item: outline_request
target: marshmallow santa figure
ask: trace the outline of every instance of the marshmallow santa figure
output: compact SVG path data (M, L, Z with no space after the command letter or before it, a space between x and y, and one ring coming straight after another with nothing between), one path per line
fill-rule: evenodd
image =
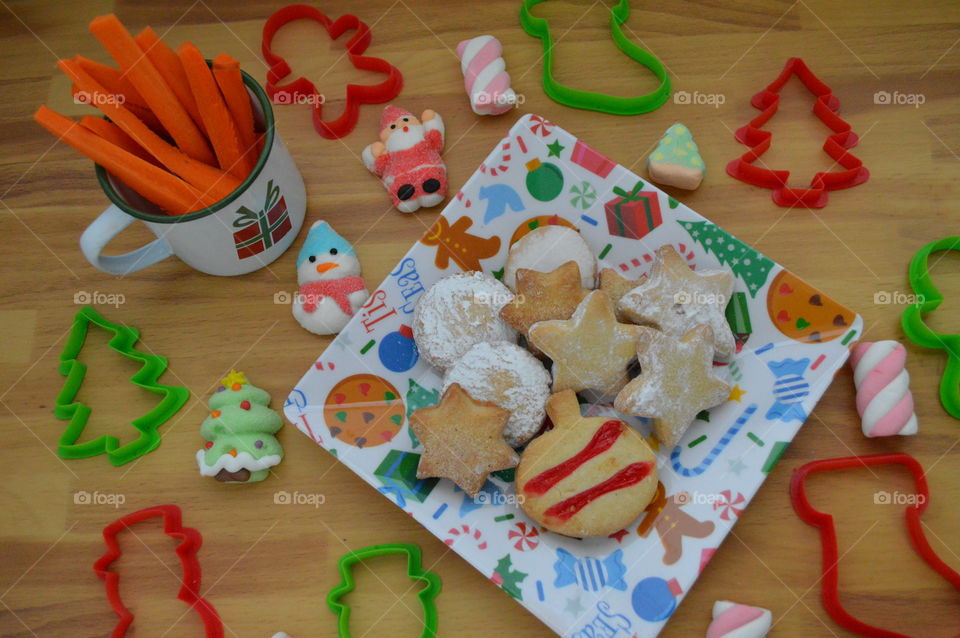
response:
M299 287L291 312L303 328L318 335L328 335L340 332L369 297L369 293L362 278L360 264L353 246L335 231L326 221L317 221L311 227L297 259L297 270Z
M390 194L395 207L402 212L413 212L422 207L432 207L443 201L448 188L445 164L440 155L444 142L444 127L442 117L432 110L425 110L419 120L408 111L391 105L386 107L381 117L380 141L367 145L362 154L363 162L368 169L380 178L384 186Z

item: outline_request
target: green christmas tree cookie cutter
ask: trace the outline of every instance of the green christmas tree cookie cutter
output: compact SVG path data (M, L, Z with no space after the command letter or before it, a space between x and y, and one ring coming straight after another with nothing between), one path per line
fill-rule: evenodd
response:
M629 0L620 0L616 6L611 8L611 18L610 33L616 45L625 55L649 69L662 82L656 90L646 95L626 97L573 89L555 80L552 70L554 42L546 19L534 17L531 11L532 7L546 0L523 0L520 11L520 24L528 34L541 40L543 44L543 83L545 94L558 103L567 106L619 115L634 115L653 111L665 103L670 94L671 87L669 77L663 65L656 56L633 43L623 32L622 25L628 19L630 11Z
M913 290L919 300L905 309L902 315L902 327L907 337L921 347L945 350L947 359L940 385L940 396L942 405L951 416L960 419L960 334L945 334L936 332L927 326L922 315L933 311L943 302L944 298L933 282L929 270L928 261L931 253L951 250L960 252L960 236L952 236L929 243L916 253L910 264L908 277Z
M416 545L401 543L390 543L370 546L349 552L338 560L338 567L342 581L327 593L326 601L331 610L338 615L338 633L341 638L351 638L349 625L351 609L349 605L340 602L341 598L356 589L352 571L355 564L373 558L388 555L403 554L407 555L407 574L411 579L427 583L425 587L417 594L423 609L423 631L420 638L435 638L437 634L438 618L435 599L440 593L442 584L438 575L422 568L422 557L420 548Z
M168 363L165 357L136 350L135 345L139 338L139 332L136 328L108 321L92 307L86 306L76 314L71 330L60 356L59 372L67 378L55 400L54 414L57 419L69 421L59 440L57 451L60 457L66 459L79 459L105 454L114 466L123 465L156 449L162 443L158 429L184 405L190 394L187 388L162 384L157 381L167 368ZM92 408L75 400L85 377L87 366L77 359L83 347L91 323L113 334L107 345L120 354L141 363L142 367L129 379L132 383L163 398L150 412L132 421L131 425L139 432L138 438L122 445L116 437L107 434L82 443L77 443L87 425Z

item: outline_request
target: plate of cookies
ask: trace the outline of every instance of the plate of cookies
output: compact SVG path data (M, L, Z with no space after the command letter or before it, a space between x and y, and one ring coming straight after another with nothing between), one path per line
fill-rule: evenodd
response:
M292 391L284 407L288 420L414 518L561 636L655 636L669 619L825 391L863 327L861 318L643 179L544 118L522 116Z

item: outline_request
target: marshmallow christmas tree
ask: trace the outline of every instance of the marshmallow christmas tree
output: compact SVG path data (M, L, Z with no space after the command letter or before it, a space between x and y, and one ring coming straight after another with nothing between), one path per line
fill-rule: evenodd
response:
M647 167L650 180L662 184L690 190L696 189L701 183L705 173L705 165L690 131L685 125L678 123L672 126L665 132L658 145L648 158Z
M230 374L222 380L220 388L211 398L208 404L211 412L201 425L201 434L205 441L203 449L198 451L196 456L201 475L215 478L219 481L230 483L249 483L261 481L267 477L270 468L280 463L283 456L283 450L275 436L282 426L282 419L277 412L269 408L270 396L267 392L249 383L243 373L231 370Z

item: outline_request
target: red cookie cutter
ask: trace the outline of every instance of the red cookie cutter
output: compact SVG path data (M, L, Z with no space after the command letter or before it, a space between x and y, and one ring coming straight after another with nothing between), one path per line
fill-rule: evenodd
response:
M915 458L903 453L892 453L818 460L808 463L795 470L791 480L790 493L794 509L803 521L820 530L822 547L822 598L824 606L831 618L845 629L863 636L874 638L910 638L905 635L869 625L855 618L844 609L838 596L838 549L836 531L832 516L814 509L808 501L805 490L805 481L810 474L826 471L884 465L902 465L912 472L916 488L916 502L906 508L906 525L915 550L925 562L960 591L960 575L948 566L932 549L923 531L921 517L929 502L929 491L922 466Z
M734 134L737 140L751 149L728 164L726 170L729 175L748 184L773 189L772 198L777 205L784 207L804 206L810 208L823 208L828 202L828 191L849 188L866 182L869 178L869 172L860 159L847 151L858 144L859 138L852 130L850 125L837 114L841 104L827 85L820 81L800 58L790 58L776 80L752 98L751 105L763 111ZM761 129L777 112L780 101L780 91L793 74L816 96L812 112L833 132L824 142L823 149L844 171L815 173L809 188L793 188L786 186L791 172L760 167L753 165L771 146L772 133Z
M181 509L173 504L150 507L128 514L107 525L102 532L108 551L95 562L93 568L100 579L104 581L108 601L119 619L111 634L111 638L123 638L134 619L133 613L124 606L119 591L119 574L109 570L110 565L121 556L117 535L122 531L134 525L153 518L162 518L165 535L181 540L175 549L182 566L181 587L177 597L187 604L199 614L203 622L206 638L223 638L224 634L222 623L216 609L200 595L201 570L197 555L202 543L202 537L196 529L181 526Z
M360 104L382 103L397 97L403 85L403 76L397 68L382 59L362 55L372 41L370 27L353 15L344 15L333 21L313 6L301 5L288 5L273 13L264 24L261 45L262 53L269 67L267 74L266 92L274 103L287 104L305 102L313 105L313 126L321 136L328 139L337 139L351 133L358 121ZM345 32L351 30L356 32L345 45L347 56L355 68L383 73L389 76L383 82L373 85L348 84L346 88L346 104L343 112L336 120L324 121L322 114L323 97L314 84L302 76L283 85L277 83L292 73L285 59L272 52L273 37L286 23L307 18L323 25L332 41L337 39Z

